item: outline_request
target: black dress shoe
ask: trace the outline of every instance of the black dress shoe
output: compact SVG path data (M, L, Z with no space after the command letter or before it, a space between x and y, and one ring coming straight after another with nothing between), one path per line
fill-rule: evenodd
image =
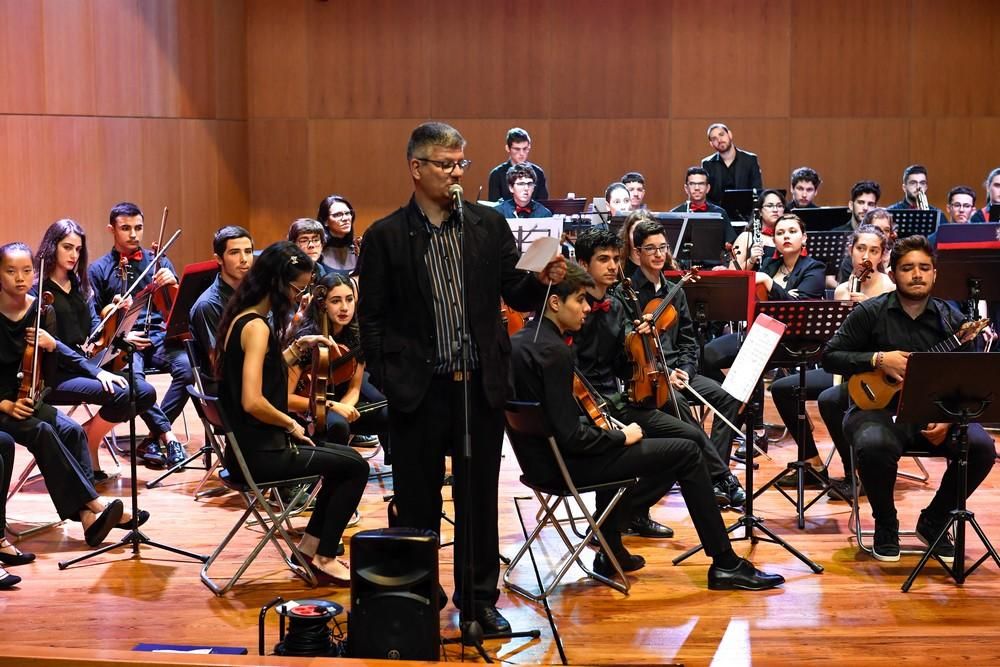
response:
M947 522L935 521L930 518L926 512L921 512L920 516L917 523L915 532L917 537L925 544L929 547L943 530ZM941 561L947 564L953 564L956 551L955 546L947 532L937 544L934 553Z
M32 562L36 559L36 555L33 553L22 552L14 546L15 553L0 552L0 564L11 566L15 566L24 565Z
M816 490L822 489L830 480L828 471L824 468L820 469L814 468L813 470L818 474L819 478L807 471L803 473L805 489ZM797 474L790 472L779 479L776 484L780 487L785 488L797 488Z
M124 507L121 499L116 499L107 505L100 515L96 519L84 532L86 542L89 546L94 547L98 546L107 536L111 529L115 527L120 521Z
M1 568L0 569L0 589L6 589L15 586L21 582L21 577L8 573Z
M629 553L626 551L615 555L623 572L630 572L638 570L645 566L645 561L642 556ZM596 555L594 560L593 567L594 572L608 578L615 576L617 572L610 560L603 551L599 551Z
M162 452L160 442L155 439L151 440L147 439L137 447L139 456L146 466L152 469L161 469L166 467L167 458L163 450Z
M475 614L475 619L480 625L485 634L501 634L511 632L511 625L493 604L476 607Z
M785 583L784 576L766 573L756 569L754 565L745 559L740 559L740 564L735 568L730 570L724 569L713 564L710 568L708 574L708 589L713 590L732 590L736 589L756 591L770 589Z
M733 459L740 462L746 462L746 444L744 441L736 450L732 456ZM768 450L768 443L766 437L757 437L757 446L762 452L766 453ZM754 459L762 453L755 449L753 455Z
M139 510L137 515L138 521L137 525L140 526L144 525L150 517L150 513L145 510ZM132 519L121 522L115 525L113 528L125 530L131 529L133 525Z
M645 516L637 516L632 519L625 533L628 535L637 535L648 538L672 538L675 532L669 527L654 521L648 514Z

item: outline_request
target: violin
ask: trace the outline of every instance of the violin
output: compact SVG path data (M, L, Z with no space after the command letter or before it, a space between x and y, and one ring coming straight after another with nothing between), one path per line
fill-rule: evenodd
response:
M665 297L653 299L647 304L642 314L634 319L642 319L646 315L650 315L650 323L653 330L648 334L641 334L636 331L629 332L626 336L626 350L633 365L633 374L627 384L628 397L634 404L663 406L671 398L671 388L667 374L660 345L659 335L676 324L678 315L676 309L671 302L676 294L687 282L698 279L698 268L694 267L683 276L671 289ZM634 311L638 314L638 297L633 290L629 278L622 281L624 292L629 300L633 302Z
M606 410L606 404L602 399L598 399L598 394L592 388L579 370L574 368L573 379L573 394L578 404L594 425L604 430L611 430L616 427L611 417Z
M168 319L179 292L179 286L176 282L156 289L152 294L153 307L160 313L164 321ZM164 206L157 242L153 243L151 247L153 254L158 254L162 243L166 220L168 215L168 208ZM144 328L148 336L150 325L150 313L148 310ZM158 257L154 266L154 276L161 268L161 262Z
M864 282L867 281L874 271L871 260L865 259L862 264L852 274L849 278L849 291L853 293L860 292Z
M33 344L25 346L21 367L18 375L19 385L17 395L17 400L28 399L35 405L45 396L44 383L41 371L41 360L39 340L40 336L42 317L48 313L54 300L54 295L48 291L43 291L35 303L36 309L34 325L35 336ZM44 276L44 260L41 260L40 274Z
M102 308L100 314L101 322L98 326L97 338L90 337L84 344L84 352L91 357L99 353L109 346L121 322L124 313L120 301L116 303L110 303ZM118 272L123 286L128 284L128 257L121 255L119 261ZM125 365L119 354L112 363L111 371L116 371Z

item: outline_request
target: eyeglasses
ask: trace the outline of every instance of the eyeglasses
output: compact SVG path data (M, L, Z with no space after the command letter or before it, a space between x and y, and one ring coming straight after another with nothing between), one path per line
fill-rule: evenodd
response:
M340 220L353 218L353 214L349 211L340 211L342 212L330 213L329 217L331 218Z
M308 292L312 284L311 282L303 287L299 287L291 283L289 286L293 292L293 298L297 299L301 297Z
M784 210L785 206L781 203L773 203L767 204L762 205L762 208L774 210Z
M949 205L951 208L961 210L974 208L974 205L969 203L953 203Z
M707 187L708 183L706 182L688 182L686 184L688 188L702 188Z
M640 248L642 252L648 255L655 255L657 254L666 255L668 248L668 244L661 244L656 246L652 245L645 245Z
M322 245L323 241L320 237L312 236L310 237L301 237L296 240L297 245L301 247L306 247Z
M512 185L519 187L535 187L535 181L517 181Z
M430 159L417 157L416 160L427 163L433 164L446 173L451 174L457 166L464 171L471 165L471 160L465 159L454 161L449 160L445 161L434 160Z

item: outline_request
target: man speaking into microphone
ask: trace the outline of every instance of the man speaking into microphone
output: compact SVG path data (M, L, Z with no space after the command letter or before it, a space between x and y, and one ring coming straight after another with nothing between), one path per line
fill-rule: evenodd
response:
M507 632L511 627L496 608L499 592L498 484L503 428L503 405L507 396L510 343L500 318L501 296L514 310L531 311L543 302L547 282L558 283L565 275L565 261L559 256L536 275L514 268L520 257L507 221L493 209L462 200L461 179L470 163L464 156L465 140L453 126L431 121L414 128L407 146L407 163L414 190L408 204L367 229L360 264L359 313L362 345L368 369L389 401L389 430L393 459L393 485L399 525L440 531L445 455L454 455L456 517L454 602L462 606L463 538L471 523L473 564L469 579L474 608L464 610L467 619L479 621L485 633ZM463 381L469 381L472 467L468 471L460 456L464 436ZM462 373L463 303L468 304L468 377ZM464 498L465 476L471 475L472 498Z

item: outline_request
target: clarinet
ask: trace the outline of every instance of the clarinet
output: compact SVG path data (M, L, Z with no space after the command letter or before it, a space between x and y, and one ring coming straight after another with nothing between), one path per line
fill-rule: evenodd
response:
M755 187L753 190L753 206L751 214L751 240L750 247L762 244L762 229L758 205L757 192ZM750 249L748 246L747 251L747 268L749 269L751 265L750 260ZM755 266L757 261L754 261Z

